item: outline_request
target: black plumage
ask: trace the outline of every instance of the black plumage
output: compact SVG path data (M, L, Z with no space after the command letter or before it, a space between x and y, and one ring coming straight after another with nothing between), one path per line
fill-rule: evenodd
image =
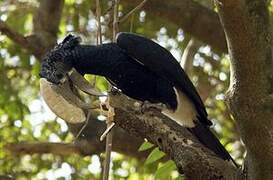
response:
M94 74L106 77L115 87L119 88L122 92L128 96L137 100L143 101L147 100L153 103L162 103L166 104L169 108L175 109L177 105L176 97L175 93L173 89L173 84L165 78L158 75L145 66L137 62L115 43L110 43L98 46L78 45L74 50L75 52L73 65L77 71L83 74Z
M147 38L133 34L127 33L120 33L117 37L117 43L109 43L96 46L79 44L79 39L70 35L44 58L42 65L41 76L46 78L53 83L59 83L66 73L73 67L82 74L92 74L104 76L116 87L122 91L126 95L137 100L144 101L149 101L152 103L164 103L168 109L162 112L181 125L186 127L206 146L222 158L226 160L233 160L229 154L210 130L209 127L212 123L207 118L207 113L204 105L194 86L173 56L165 49ZM54 67L48 68L49 64Z

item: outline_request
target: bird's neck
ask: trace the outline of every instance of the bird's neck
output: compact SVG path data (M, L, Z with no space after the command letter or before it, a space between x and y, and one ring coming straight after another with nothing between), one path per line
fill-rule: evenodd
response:
M116 44L112 43L107 43L109 44L103 44L98 46L88 45L80 45L76 47L73 51L73 65L76 70L82 74L91 74L105 76L107 72L106 70L110 68L108 67L111 66L111 61L112 57L119 53L120 50Z

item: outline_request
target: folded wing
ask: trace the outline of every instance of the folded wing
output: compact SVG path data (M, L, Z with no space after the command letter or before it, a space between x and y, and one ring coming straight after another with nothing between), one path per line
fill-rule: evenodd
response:
M191 99L199 115L202 122L200 123L207 125L213 124L207 119L207 113L204 105L201 99L194 86L180 65L170 52L151 40L141 36L135 34L129 33L119 33L117 36L117 43L119 47L126 51L126 53L139 63L145 66L152 71L158 75L170 81L178 89L187 95L189 99Z

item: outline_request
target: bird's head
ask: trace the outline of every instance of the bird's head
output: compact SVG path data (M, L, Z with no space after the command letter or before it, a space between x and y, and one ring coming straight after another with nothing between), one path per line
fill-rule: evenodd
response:
M80 37L69 34L65 38L62 42L58 44L49 52L48 52L42 60L41 66L40 75L41 78L45 78L50 82L57 84L63 83L66 80L68 71L71 71L73 65L73 61L72 52L76 46L80 43L81 40Z

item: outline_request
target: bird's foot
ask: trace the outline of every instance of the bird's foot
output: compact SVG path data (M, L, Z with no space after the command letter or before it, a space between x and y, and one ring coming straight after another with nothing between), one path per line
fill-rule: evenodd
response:
M162 103L151 103L147 101L144 101L141 106L141 112L144 113L148 111L154 110L158 110L163 111L161 110L166 109L166 105Z

